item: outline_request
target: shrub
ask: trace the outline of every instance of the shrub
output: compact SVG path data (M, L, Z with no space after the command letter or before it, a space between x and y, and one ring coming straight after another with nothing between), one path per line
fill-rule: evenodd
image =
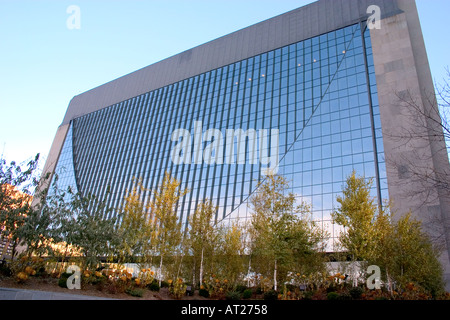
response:
M352 298L350 294L348 293L341 293L340 295L339 293L338 300L351 300Z
M204 288L200 288L199 291L199 295L203 297L208 298L210 297L209 291L208 290Z
M246 290L247 290L247 286L243 285L237 285L236 287L236 291L242 293Z
M45 262L43 258L33 256L33 257L23 255L17 259L12 261L10 267L12 274L16 276L16 280L20 283L25 282L29 276L34 276L37 274L36 270L40 270L41 268L45 267Z
M229 291L226 295L226 300L241 300L242 296L241 292L237 291Z
M69 273L65 272L61 274L60 278L64 278L68 279L72 274L73 276L73 273Z
M37 277L46 278L49 276L49 275L46 270L45 267L41 267L37 272L36 275Z
M327 295L327 300L338 300L339 298L339 294L335 292L329 292Z
M160 291L160 287L157 281L153 281L152 283L147 286L149 290L156 292L159 292Z
M283 287L283 290L286 290L291 292L295 292L298 286L296 286L291 284L286 284L284 289Z
M62 288L67 288L67 280L68 278L61 277L58 281L58 286Z
M102 285L106 283L107 279L106 277L102 276L99 277L95 276L97 277L92 277L89 279L89 283L93 284L94 285Z
M270 290L264 293L264 300L278 300L278 293L274 290Z
M144 293L144 290L140 288L136 288L132 289L130 288L126 290L126 293L132 296L137 297L143 297Z
M169 292L174 298L178 300L182 298L186 293L187 286L184 283L183 279L180 278L175 281L169 281L170 286L169 288Z
M119 293L119 291L117 287L114 282L108 282L105 287L106 292L110 294L115 294Z
M138 283L144 287L148 286L153 283L156 282L155 275L154 277L155 273L150 269L141 269L136 281ZM159 291L159 286L158 284L158 290L156 291Z
M67 288L67 281L69 277L73 275L74 274L65 272L63 273L62 273L59 280L58 281L58 286L60 286L62 288Z
M331 285L326 289L327 293L336 292L336 288L332 285Z
M253 293L251 289L248 289L244 290L242 295L243 299L249 299L251 298Z
M24 272L19 272L16 276L16 281L21 284L25 283L25 282L28 278L28 274Z
M11 269L6 265L6 263L4 264L0 264L0 274L7 277L11 277L13 273Z
M355 287L351 289L350 289L349 293L353 300L354 299L360 299L363 293L363 289L360 287Z
M314 292L312 291L306 291L305 293L304 291L303 298L305 300L312 300L313 295L314 297Z

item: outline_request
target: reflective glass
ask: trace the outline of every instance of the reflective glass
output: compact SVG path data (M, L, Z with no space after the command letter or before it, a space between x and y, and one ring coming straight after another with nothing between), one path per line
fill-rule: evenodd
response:
M355 169L359 175L374 179L374 195L387 195L386 173L377 95L369 31L362 32L359 23L345 28L256 56L164 87L73 120L56 169L59 174L61 184L77 186L79 191L102 196L109 185L112 191L111 205L119 209L128 190L132 187L134 178L141 179L146 188L154 189L161 183L165 172L171 172L190 192L179 203L180 218L185 222L198 202L208 197L218 205L217 220L226 222L250 217L248 199L255 190L256 183L265 178L262 156L273 157L278 156L278 172L287 178L298 200L311 204L314 219L319 221L330 232L332 241L339 233L337 226L331 223L331 213L336 207L336 196L341 193L346 177ZM172 156L181 139L172 139L176 130L183 133L183 139L191 143L178 154L186 156L181 163L174 163ZM202 159L217 138L219 142L213 154L223 154L223 162L207 163ZM274 152L270 138L263 144L263 130L279 129L279 148ZM250 130L254 130L258 141L255 145L257 162L253 160ZM243 130L244 135L231 135L233 143L227 144L227 130ZM215 128L214 140L205 141L205 132ZM334 242L330 241L329 250L333 250Z

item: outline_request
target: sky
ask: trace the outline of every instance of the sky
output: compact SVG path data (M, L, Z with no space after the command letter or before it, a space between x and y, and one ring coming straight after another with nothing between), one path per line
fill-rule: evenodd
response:
M264 20L313 2L309 0L69 0L0 0L0 156L9 161L24 162L40 153L43 161L49 152L56 131L63 119L70 100L76 95L171 56ZM446 24L450 5L450 0L416 0L433 77L438 84L445 76L445 68L450 65L450 38ZM74 11L67 11L72 4L80 9L79 29L69 29Z

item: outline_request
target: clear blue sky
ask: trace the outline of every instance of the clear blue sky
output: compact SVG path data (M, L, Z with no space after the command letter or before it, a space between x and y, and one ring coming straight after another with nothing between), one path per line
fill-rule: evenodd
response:
M0 0L0 153L8 160L24 161L39 153L45 158L48 153L58 126L62 121L68 105L72 97L111 80L193 47L253 24L312 2L307 0L85 0L54 0L50 1ZM439 82L445 75L445 67L449 65L450 39L447 26L450 0L416 0L427 48L433 77ZM77 5L81 11L81 30L69 30L65 24L70 15L65 11L70 5Z

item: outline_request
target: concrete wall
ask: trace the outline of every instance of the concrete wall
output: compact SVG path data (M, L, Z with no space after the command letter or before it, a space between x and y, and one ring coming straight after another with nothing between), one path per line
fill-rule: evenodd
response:
M450 289L450 269L448 245L449 231L442 222L446 221L449 210L448 204L449 196L435 184L434 179L423 179L434 175L437 171L449 169L449 163L442 137L433 138L432 132L437 133L440 128L420 113L438 116L433 110L434 89L417 11L414 0L398 0L398 6L404 13L384 19L380 30L373 29L371 33L384 143L390 199L393 203L393 209L398 218L410 209L415 217L423 221L426 229L434 239L442 244L443 252L441 258L445 271L447 289Z

